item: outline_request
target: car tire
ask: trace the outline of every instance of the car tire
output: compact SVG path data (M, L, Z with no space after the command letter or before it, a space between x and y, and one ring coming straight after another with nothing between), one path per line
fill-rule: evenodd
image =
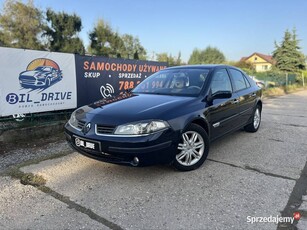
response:
M51 79L50 81L49 77L46 81L46 88L50 87L51 83Z
M209 152L209 138L205 130L200 126L196 124L190 124L186 130L182 133L180 142L178 144L177 149L178 151L172 164L174 168L180 171L188 171L193 170L199 168L203 164L207 157Z
M259 129L261 121L261 108L259 104L257 104L257 105L252 116L252 122L244 127L245 131L250 132L257 132L258 128Z

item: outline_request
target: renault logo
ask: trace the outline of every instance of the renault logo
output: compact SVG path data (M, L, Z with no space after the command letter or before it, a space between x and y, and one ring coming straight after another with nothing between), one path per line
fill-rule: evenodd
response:
M85 124L82 129L82 131L84 134L88 133L91 128L91 123L90 122L86 124Z

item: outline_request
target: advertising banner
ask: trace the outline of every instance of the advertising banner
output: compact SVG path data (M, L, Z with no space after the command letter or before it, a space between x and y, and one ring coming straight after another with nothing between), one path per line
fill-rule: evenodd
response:
M167 67L167 63L161 62L146 61L125 59L108 58L104 57L88 56L84 56L76 55L77 90L78 99L77 97L78 107L88 104L101 99L111 97L134 87L147 77L156 72Z
M16 114L21 114L68 109L77 107L75 59L74 54L70 54L50 52L30 50L17 49L0 47L0 68L1 72L0 77L0 116L6 116Z

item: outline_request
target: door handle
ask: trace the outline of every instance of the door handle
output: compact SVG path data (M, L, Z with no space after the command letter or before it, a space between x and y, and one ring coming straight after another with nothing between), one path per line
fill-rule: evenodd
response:
M250 93L250 96L255 97L256 95L256 93L252 93L251 95Z
M232 99L232 104L238 104L239 103L239 99L234 99L233 101Z

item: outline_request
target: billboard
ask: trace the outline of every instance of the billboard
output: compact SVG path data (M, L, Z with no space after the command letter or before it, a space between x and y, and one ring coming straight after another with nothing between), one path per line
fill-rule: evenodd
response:
M143 61L139 60L123 59L110 58L95 56L84 56L76 55L77 90L77 103L78 107L88 104L101 99L111 97L134 87L147 77L156 72L167 67L167 63L163 62Z
M111 97L134 87L147 77L156 72L167 67L167 63L161 62L109 58L98 56L84 56L72 54L10 48L0 47L0 82L0 117L18 114L23 114L71 109L105 98Z
M0 47L0 83L0 116L6 116L14 114L21 114L59 110L74 108L77 106L76 75L75 66L75 58L74 54L70 54L51 52L30 50L16 49Z

